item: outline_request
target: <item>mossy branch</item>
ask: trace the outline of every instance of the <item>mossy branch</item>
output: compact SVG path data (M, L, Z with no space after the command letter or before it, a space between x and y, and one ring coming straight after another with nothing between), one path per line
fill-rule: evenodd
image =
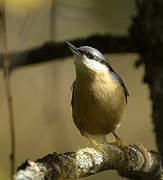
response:
M141 145L131 145L124 147L120 146L115 143L100 144L100 148L96 148L88 147L80 149L74 152L68 152L61 154L53 153L35 161L31 161L29 160L20 167L14 177L15 180L56 180L60 178L69 178L71 179L76 178L80 178L92 175L105 170L116 170L120 175L124 177L136 179L161 180L162 176L162 172L161 161L158 154L153 151L148 151Z

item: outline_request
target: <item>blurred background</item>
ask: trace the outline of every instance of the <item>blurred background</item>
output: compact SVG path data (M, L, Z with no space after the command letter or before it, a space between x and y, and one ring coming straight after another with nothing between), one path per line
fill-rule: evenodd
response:
M60 153L75 150L86 145L87 141L79 132L73 123L72 119L70 102L71 98L71 87L72 83L75 78L75 74L72 56L61 61L50 62L16 69L11 75L11 84L14 110L16 138L16 167L28 159L34 160L54 151ZM17 0L16 4L12 4L10 0L7 0L7 25L8 47L9 51L18 51L38 46L49 40L60 41L69 40L90 36L88 35L109 33L111 34L126 35L132 22L132 18L136 13L134 1L126 0L125 1L119 0L105 0L101 1L97 0L53 0L54 6L53 32L51 32L52 27L51 22L51 0L45 1L37 0L34 5L32 0L27 6L23 1ZM132 144L137 143L142 144L148 149L156 149L151 118L151 103L149 99L149 91L147 86L142 82L143 76L143 66L137 70L134 66L135 62L138 58L138 54L107 54L109 61L125 82L130 94L128 105L121 127L116 131L126 144ZM10 167L10 162L9 158L10 150L10 137L7 102L4 84L3 72L1 70L0 75L0 153L0 179L9 179ZM114 171L106 171L83 179L93 180L100 179L113 179L118 180L123 179ZM108 135L108 141L114 141L113 135Z

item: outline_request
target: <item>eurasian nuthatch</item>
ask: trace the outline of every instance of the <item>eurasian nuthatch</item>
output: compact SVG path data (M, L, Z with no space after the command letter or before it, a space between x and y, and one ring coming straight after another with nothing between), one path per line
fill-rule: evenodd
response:
M127 101L128 91L124 83L117 73L113 69L108 61L104 56L104 55L94 48L87 46L82 46L78 48L68 42L67 43L69 48L74 55L74 62L76 70L76 79L73 84L72 95L72 102L71 100L73 119L75 124L80 131L83 136L89 137L99 143L102 143L106 141L106 135L112 132L117 140L118 136L117 137L114 131L120 126L120 121L126 107Z

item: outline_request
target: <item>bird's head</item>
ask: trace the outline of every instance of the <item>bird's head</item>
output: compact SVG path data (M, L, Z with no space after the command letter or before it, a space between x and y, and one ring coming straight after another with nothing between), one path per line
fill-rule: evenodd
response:
M80 72L83 72L88 75L84 77L90 77L94 79L94 77L100 77L102 82L109 82L110 84L115 82L120 84L124 91L126 99L126 103L127 101L127 96L129 96L129 94L127 88L126 88L124 83L120 77L113 69L103 54L96 49L88 46L82 46L78 48L68 42L66 42L69 48L74 55L74 61L76 68L77 76L80 77L78 76L82 77L81 74L84 75ZM86 79L82 78L84 81L88 79L88 78ZM95 76L98 75L100 76Z
M101 52L100 53L97 49L87 46L82 46L78 48L76 47L72 44L68 42L66 42L71 52L73 53L74 57L74 62L77 70L82 70L84 71L96 73L97 72L102 72L107 71L111 69L111 67L108 61Z

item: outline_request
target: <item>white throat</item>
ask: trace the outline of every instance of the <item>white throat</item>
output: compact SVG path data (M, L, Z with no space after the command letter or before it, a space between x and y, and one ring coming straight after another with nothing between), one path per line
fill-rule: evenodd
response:
M82 59L78 57L75 57L75 62L76 68L82 69L87 71L91 71L90 70L95 72L108 71L108 68L106 67L107 66L95 60L93 60L88 58L84 58Z
M83 64L90 69L94 71L101 71L108 70L107 67L103 64L102 64L99 62L95 60L87 59L89 58L84 58L83 60Z

